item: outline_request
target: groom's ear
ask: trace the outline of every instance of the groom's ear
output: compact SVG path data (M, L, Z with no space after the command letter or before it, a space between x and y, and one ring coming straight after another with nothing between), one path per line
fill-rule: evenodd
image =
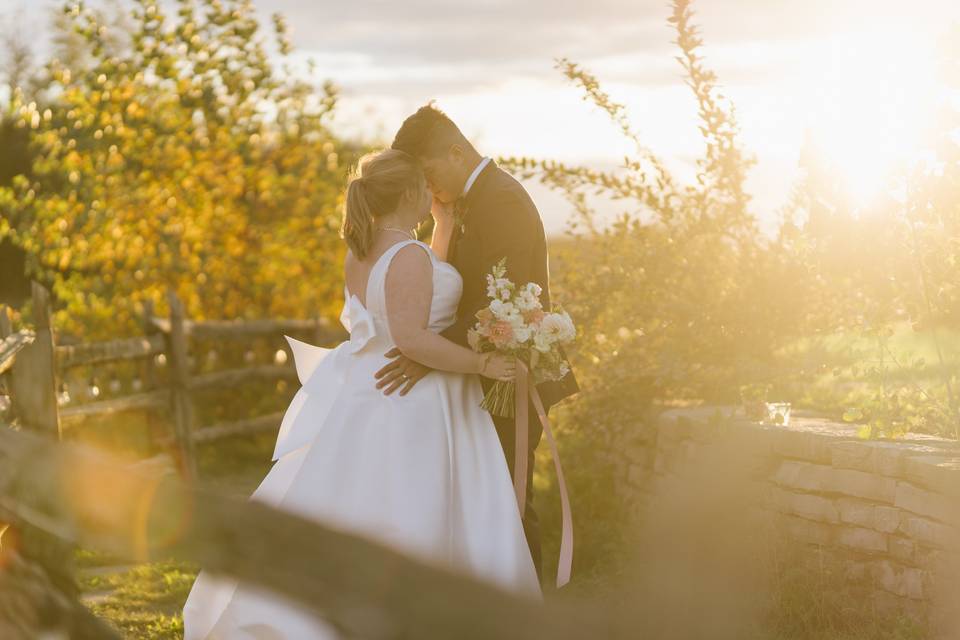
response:
M448 158L452 161L458 163L462 163L464 156L464 148L459 143L455 143L450 146L448 153Z

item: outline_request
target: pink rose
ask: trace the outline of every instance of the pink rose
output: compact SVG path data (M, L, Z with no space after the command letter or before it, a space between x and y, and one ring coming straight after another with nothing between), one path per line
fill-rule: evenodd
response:
M510 344L514 337L513 327L506 321L500 320L490 324L490 330L489 337L497 349L504 348Z

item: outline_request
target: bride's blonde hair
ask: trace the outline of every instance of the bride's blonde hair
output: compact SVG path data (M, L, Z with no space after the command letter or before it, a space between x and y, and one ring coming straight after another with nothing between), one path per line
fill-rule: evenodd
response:
M369 153L361 158L348 183L341 235L357 259L363 259L368 253L372 245L375 219L396 211L405 193L412 193L418 202L426 187L423 173L415 158L406 152L390 149Z

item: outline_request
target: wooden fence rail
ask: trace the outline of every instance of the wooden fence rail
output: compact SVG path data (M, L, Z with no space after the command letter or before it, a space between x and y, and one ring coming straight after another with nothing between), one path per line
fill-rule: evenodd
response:
M13 365L16 355L23 349L34 341L34 335L32 331L26 330L23 330L7 336L0 340L0 374L6 373Z
M102 342L72 345L56 345L57 364L62 369L87 365L150 357L164 352L164 342L160 335L120 339Z
M106 551L134 562L170 557L197 562L209 570L272 590L297 602L335 624L350 637L377 639L421 638L581 640L585 638L627 639L634 636L620 618L565 602L545 604L513 596L468 577L424 564L382 546L253 501L226 497L194 487L162 467L147 464L125 465L101 453L72 444L61 444L27 433L0 428L0 520L31 526L90 548Z
M169 392L165 390L159 390L129 395L112 399L77 405L59 409L61 417L64 421L66 427L83 419L106 416L136 410L163 410L169 403Z
M172 291L168 293L169 318L154 316L153 304L147 303L143 319L144 336L90 343L57 345L50 323L51 312L48 292L33 282L33 309L37 324L36 331L11 332L6 312L0 313L0 376L7 374L14 414L41 430L60 434L63 429L77 429L88 421L131 411L147 411L149 417L164 411L172 417L173 440L179 448L183 471L188 475L196 474L194 446L198 442L208 442L217 438L278 428L283 415L275 412L211 425L197 425L193 399L197 393L233 388L253 382L279 380L296 381L296 372L291 358L284 364L256 364L195 375L190 372L190 346L194 340L240 342L259 337L275 337L285 351L288 347L280 338L282 334L306 335L317 344L327 344L345 338L344 331L327 325L323 320L279 319L194 321L187 318L182 303ZM70 370L91 365L117 364L123 362L137 362L144 380L143 389L130 394L61 407L56 395L56 381L63 379ZM159 385L155 361L158 357L169 366L167 385ZM158 443L169 443L171 439L160 435Z
M320 337L323 337L328 328L325 323L314 320L282 319L263 319L259 320L197 321L183 320L183 330L186 335L193 338L220 340L243 340L262 335L279 334L287 332L301 332L321 330ZM152 317L151 322L158 331L168 334L171 330L171 322L168 318Z

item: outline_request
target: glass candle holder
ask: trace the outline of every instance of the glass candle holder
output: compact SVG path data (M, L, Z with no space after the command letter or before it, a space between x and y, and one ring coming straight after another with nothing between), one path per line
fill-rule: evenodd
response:
M787 402L769 402L765 403L766 409L766 415L763 421L766 424L770 424L786 426L789 425L791 409L791 403Z

